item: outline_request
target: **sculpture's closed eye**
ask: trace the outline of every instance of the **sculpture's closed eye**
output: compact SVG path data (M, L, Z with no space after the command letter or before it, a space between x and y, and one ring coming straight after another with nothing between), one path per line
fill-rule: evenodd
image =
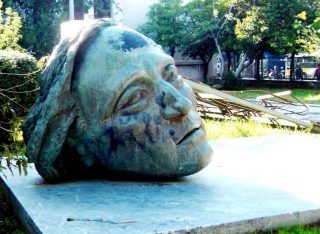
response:
M166 66L164 71L163 78L168 82L174 82L178 76L178 73L177 68L172 64L170 64Z
M129 86L120 97L118 101L115 109L115 113L119 113L125 115L138 113L144 110L147 106L149 93L151 92L149 87L144 84L137 83L139 84L134 84Z
M178 75L178 71L175 65L171 64L170 64L166 66L163 73L163 79L165 79L168 83L172 84L175 88L180 88L183 84L183 80L182 80L181 76Z

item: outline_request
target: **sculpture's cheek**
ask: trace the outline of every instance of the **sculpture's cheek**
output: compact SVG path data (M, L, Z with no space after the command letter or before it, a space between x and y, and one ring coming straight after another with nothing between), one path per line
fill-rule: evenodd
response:
M109 127L106 126L104 133L97 138L98 144L95 150L101 164L105 167L107 171L112 171L120 173L137 175L138 176L152 176L175 177L178 163L177 160L176 146L169 136L169 128L164 125L157 125L154 120L159 118L153 118L149 113L140 113L137 115L115 117ZM165 125L166 122L161 121Z
M156 143L157 142L161 142L168 139L168 128L165 123L158 118L154 118L152 114L146 112L142 112L137 115L121 116L117 117L113 122L113 129L116 134L118 139L122 142L124 141L139 144L142 148L147 145Z

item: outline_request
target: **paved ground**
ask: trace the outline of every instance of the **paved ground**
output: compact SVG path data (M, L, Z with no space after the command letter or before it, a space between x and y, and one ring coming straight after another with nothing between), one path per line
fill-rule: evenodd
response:
M82 181L65 183L53 185L46 184L34 170L30 167L28 176L10 175L2 181L28 229L36 233L169 233L183 233L191 229L196 233L207 233L215 231L221 233L241 233L258 229L266 229L282 225L286 226L301 223L312 223L320 220L320 189L318 185L320 176L319 137L293 136L275 136L269 137L243 138L210 142L215 152L213 160L209 167L196 174L177 181L169 182L90 181Z

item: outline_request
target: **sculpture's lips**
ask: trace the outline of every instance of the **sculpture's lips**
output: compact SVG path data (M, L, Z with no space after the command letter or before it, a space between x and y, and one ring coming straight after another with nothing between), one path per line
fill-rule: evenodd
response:
M197 137L200 133L202 136L202 129L200 127L196 127L198 128L195 128L190 131L179 140L176 144L177 145L179 145L183 143L189 141L187 140Z

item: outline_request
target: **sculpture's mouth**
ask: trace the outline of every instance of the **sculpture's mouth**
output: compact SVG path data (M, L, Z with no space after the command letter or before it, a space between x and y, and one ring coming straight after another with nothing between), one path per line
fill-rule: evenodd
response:
M195 138L200 135L202 135L202 129L199 127L197 127L193 129L185 134L181 139L177 141L176 145L179 145L184 143L190 140L191 139Z

